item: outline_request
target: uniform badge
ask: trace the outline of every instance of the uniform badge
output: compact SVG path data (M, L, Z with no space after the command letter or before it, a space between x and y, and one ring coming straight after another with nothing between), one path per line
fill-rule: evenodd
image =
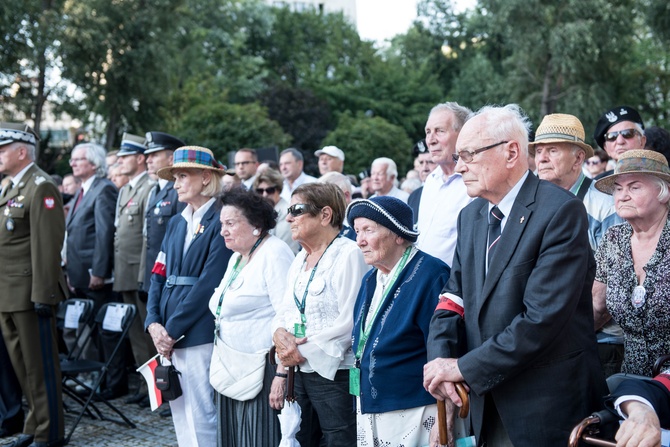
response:
M616 114L612 112L608 112L605 116L608 121L612 123L616 121L617 120L617 116Z
M10 209L11 208L7 207L4 209L4 213L2 213L6 216L9 216L10 214Z
M154 209L154 213L155 215L159 215L160 213L160 207L159 209L158 207Z
M46 181L46 178L42 176L39 176L35 178L34 183L37 185L39 185L45 181Z
M44 198L44 204L45 208L50 210L54 208L55 206L55 198L50 196Z
M14 223L13 219L9 218L6 222L6 227L7 231L13 232L15 226Z

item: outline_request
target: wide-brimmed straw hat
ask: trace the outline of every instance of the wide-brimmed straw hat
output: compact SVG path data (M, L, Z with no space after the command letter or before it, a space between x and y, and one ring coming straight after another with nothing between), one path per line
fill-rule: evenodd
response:
M599 180L595 183L595 187L599 190L608 194L612 194L614 189L614 183L619 176L626 174L645 174L655 176L669 183L670 183L670 168L667 160L664 155L656 151L640 149L635 149L624 152L620 157L615 167L614 173Z
M586 160L594 155L594 151L592 147L585 143L585 132L582 123L577 117L567 114L550 114L545 116L536 131L534 141L529 144L529 151L531 155L535 155L535 145L539 144L558 143L569 143L574 144L584 149Z
M413 211L407 204L396 198L388 196L381 196L368 199L361 199L352 201L349 206L346 213L349 224L353 228L355 219L359 217L367 218L387 228L399 236L408 241L414 243L418 239L419 232L414 230L413 225Z
M176 150L173 155L173 165L159 169L156 174L161 178L167 180L173 180L173 175L174 171L187 168L198 169L208 169L223 175L226 168L216 160L211 150L203 147L193 146L184 146Z

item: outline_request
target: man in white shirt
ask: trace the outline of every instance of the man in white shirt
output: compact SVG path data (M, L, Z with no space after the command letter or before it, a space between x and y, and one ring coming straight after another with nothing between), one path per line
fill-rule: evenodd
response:
M284 182L281 194L281 196L288 204L290 201L292 192L299 186L305 183L315 182L316 178L308 175L303 172L304 159L302 153L298 150L294 148L287 148L280 153L280 159L279 163L281 173L284 178Z
M371 167L371 188L374 193L371 197L385 196L389 196L397 198L407 203L409 194L395 186L398 174L395 162L391 158L382 157L374 160Z
M451 266L457 237L457 220L460 210L472 201L467 192L460 173L455 172L455 163L452 157L455 152L455 146L460 130L472 111L453 102L437 104L430 112L426 125L426 142L433 160L439 166L426 178L421 197L417 226L420 233L417 243L418 248L440 259Z

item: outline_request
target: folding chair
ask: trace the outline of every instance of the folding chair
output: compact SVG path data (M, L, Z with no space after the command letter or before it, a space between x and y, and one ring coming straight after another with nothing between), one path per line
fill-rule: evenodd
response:
M93 330L88 336L90 337L95 331L109 331L118 333L118 340L112 352L104 362L78 358L61 360L61 371L63 379L63 388L68 395L81 404L82 408L78 415L65 440L66 445L81 419L85 413L92 416L89 407L93 409L100 419L128 425L132 428L136 428L135 424L131 421L115 406L97 392L99 385L105 380L110 364L114 359L129 330L132 323L136 316L137 311L135 305L120 303L107 303L100 308L96 315ZM103 403L118 415L123 421L107 418L100 412L93 401L94 398ZM98 372L98 377L94 384L90 386L83 382L77 377L80 373ZM86 389L86 398L77 395L65 382L69 379ZM84 340L84 344L88 341Z
M94 301L90 299L76 298L72 298L60 303L57 310L57 322L59 329L65 330L68 329L76 331L76 336L72 344L72 348L68 347L68 354L61 354L61 360L74 360L80 358L85 346L82 342L88 343L91 339L90 334L90 328L86 327L91 325L93 319Z

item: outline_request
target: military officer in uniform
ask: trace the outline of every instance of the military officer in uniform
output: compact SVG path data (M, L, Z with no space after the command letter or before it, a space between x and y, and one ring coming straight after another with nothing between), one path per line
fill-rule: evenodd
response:
M0 191L0 251L4 260L0 265L0 275L3 279L3 286L0 290L0 326L11 361L28 404L28 413L21 433L9 446L49 447L63 445L64 431L61 386L54 307L67 296L67 288L61 267L61 252L65 231L65 220L61 195L56 185L48 175L34 164L35 152L39 137L29 126L11 123L0 123L0 173L10 176L12 181Z
M121 294L124 302L137 306L138 316L131 326L129 336L135 361L139 367L156 353L150 337L143 331L143 323L146 316L146 298L140 300L138 279L143 240L144 212L146 204L153 182L146 173L145 141L143 137L125 133L122 139L121 148L117 154L121 172L129 177L130 181L120 189L116 209L115 225L116 229L114 241L114 281L113 290Z
M184 209L185 204L178 201L177 194L173 187L174 182L159 178L155 173L161 168L171 166L173 162L173 153L176 149L186 145L183 141L166 133L154 131L146 133L146 145L147 169L150 176L158 182L152 188L148 201L145 216L145 248L143 252L142 267L139 278L143 292L148 293L150 285L151 271L161 246L170 218Z

